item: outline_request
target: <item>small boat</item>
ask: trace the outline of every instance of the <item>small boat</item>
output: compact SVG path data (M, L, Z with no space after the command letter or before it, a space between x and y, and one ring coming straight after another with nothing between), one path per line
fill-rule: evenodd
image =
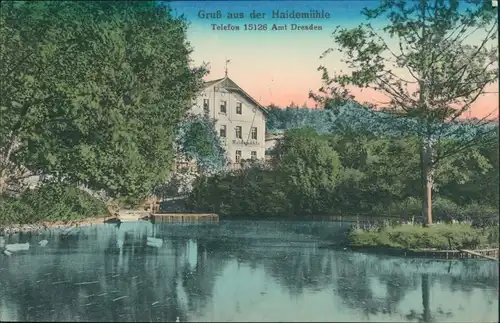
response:
M152 237L147 237L147 246L154 247L161 247L163 244L163 240L158 238Z
M42 247L46 246L48 243L48 241L46 240L41 240L38 244Z
M21 251L29 250L30 245L29 242L24 243L8 244L5 247L6 250L10 252L14 252Z
M121 222L134 222L139 221L140 217L136 215L130 214L122 215L120 214L118 218Z

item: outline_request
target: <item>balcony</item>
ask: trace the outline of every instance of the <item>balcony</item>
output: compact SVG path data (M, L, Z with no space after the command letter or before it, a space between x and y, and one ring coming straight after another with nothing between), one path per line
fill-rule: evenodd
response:
M274 165L272 160L258 159L254 160L249 159L245 160L241 160L240 162L232 162L227 164L228 169L232 171L237 170L241 170L247 168L255 167L256 166L268 168L272 168Z

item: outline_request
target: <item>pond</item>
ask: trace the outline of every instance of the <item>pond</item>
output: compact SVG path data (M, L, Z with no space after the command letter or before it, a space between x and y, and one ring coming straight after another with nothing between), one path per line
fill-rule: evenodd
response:
M6 243L30 243L29 249L6 255L0 254L0 321L177 321L274 321L358 321L490 322L498 320L498 264L491 261L441 261L378 256L321 247L325 243L343 234L349 224L330 222L222 221L217 224L158 224L143 221L131 223L94 225L67 230L49 230L36 234L20 234L8 237Z

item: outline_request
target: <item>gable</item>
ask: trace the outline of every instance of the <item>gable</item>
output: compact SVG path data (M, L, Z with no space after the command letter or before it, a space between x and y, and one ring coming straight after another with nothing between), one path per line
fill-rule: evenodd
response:
M223 78L219 79L213 80L212 81L208 81L204 83L204 88L206 89L207 87L211 87L210 86L215 84L223 80Z
M212 86L214 86L214 90L219 90L217 89L223 88L229 92L237 93L242 96L253 105L259 108L266 118L268 113L267 109L264 107L256 100L247 93L233 81L230 78L226 77L225 78L211 81L205 83L205 88Z

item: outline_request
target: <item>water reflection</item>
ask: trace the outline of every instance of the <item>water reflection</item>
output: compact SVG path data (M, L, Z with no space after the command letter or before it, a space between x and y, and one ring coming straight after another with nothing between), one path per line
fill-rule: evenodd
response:
M384 257L319 248L319 241L342 235L347 227L339 224L319 222L273 222L221 221L220 224L153 224L146 222L98 225L65 232L53 230L39 235L17 235L9 238L7 243L30 242L32 247L28 251L0 257L0 320L77 321L175 321L178 316L181 321L391 321L442 322L495 321L498 317L498 269L495 263L484 261L437 261ZM43 238L49 242L44 247L37 245Z

